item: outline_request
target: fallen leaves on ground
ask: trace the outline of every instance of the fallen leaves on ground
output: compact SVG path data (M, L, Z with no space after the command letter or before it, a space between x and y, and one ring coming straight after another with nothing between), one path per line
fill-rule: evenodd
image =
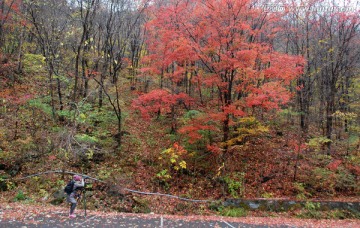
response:
M149 214L115 213L117 212L88 211L87 215L106 219L107 218L111 218L122 217L120 218L131 217L141 219L151 219L162 218L166 220L177 221L185 221L189 222L194 221L215 221L219 222L224 221L230 223L243 223L257 225L263 225L274 226L285 225L295 227L317 227L321 228L328 227L337 227L360 228L360 220L324 220L306 219L284 218L276 217L278 218L264 217L249 217L235 218L216 216L205 216L193 215L189 216L171 215ZM48 222L55 219L59 221L63 221L68 220L68 209L64 207L51 206L44 204L23 204L15 202L17 203L2 203L0 206L0 221L20 221L28 223L37 224L44 222ZM78 210L79 215L83 215L84 210ZM40 217L43 219L34 219Z

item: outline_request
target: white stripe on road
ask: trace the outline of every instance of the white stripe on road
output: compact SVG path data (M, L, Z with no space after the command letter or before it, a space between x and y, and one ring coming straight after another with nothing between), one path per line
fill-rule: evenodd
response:
M235 227L223 220L221 221L223 222L232 228L236 228Z

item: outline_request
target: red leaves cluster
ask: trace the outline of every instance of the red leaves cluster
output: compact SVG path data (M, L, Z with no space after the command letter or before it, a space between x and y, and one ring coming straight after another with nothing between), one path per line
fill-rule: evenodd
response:
M142 95L133 101L132 107L140 111L143 118L148 119L157 114L158 115L171 112L171 108L175 105L187 104L188 105L194 100L184 93L175 94L171 94L168 90L158 89Z
M203 138L203 135L201 135L200 131L208 130L212 130L213 131L217 129L213 126L204 124L197 122L194 121L193 123L190 123L180 128L178 132L181 134L186 135L189 139L189 143L194 143L199 140Z
M287 90L278 83L280 82L270 82L265 84L258 88L254 88L253 87L252 92L246 99L246 105L249 107L260 106L265 109L267 110L272 109L277 109L279 108L278 104L285 104L290 101L291 96Z
M242 91L248 94L257 92L257 96L249 96L248 100L255 99L255 101L248 101L250 106L259 105L268 108L277 106L275 102L286 103L289 97L283 87L289 85L290 81L302 73L304 61L301 57L291 56L273 51L270 45L261 41L261 36L272 27L266 27L266 23L261 29L254 27L254 22L261 12L248 7L249 2L245 0L239 1L218 1L212 0L205 3L201 1L194 1L190 3L186 1L177 1L172 5L172 1L160 7L153 9L153 19L148 24L149 34L148 41L150 53L146 59L147 67L142 69L148 73L165 75L164 71L169 67L173 69L166 74L174 82L181 80L186 72L194 69L189 67L190 63L199 62L203 64L205 73L194 73L201 85L210 87L215 86L225 93L230 93L233 86L238 92ZM265 86L258 86L259 81L273 83ZM272 95L268 93L269 89L279 95ZM267 104L264 99L271 100L271 104ZM253 41L249 41L249 37L253 37ZM269 98L261 98L269 95Z
M342 160L334 160L334 161L327 165L327 168L331 170L332 171L336 171L341 163L342 163Z

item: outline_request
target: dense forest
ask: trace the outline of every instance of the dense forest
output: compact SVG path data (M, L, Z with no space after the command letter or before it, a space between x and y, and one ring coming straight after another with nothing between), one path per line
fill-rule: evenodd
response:
M16 178L52 170L63 170L86 174L110 184L94 183L94 191L89 197L89 208L109 208L120 211L145 212L160 199L125 194L121 187L150 192L160 192L193 199L256 198L328 199L343 198L356 198L360 196L360 21L359 6L352 2L340 3L317 0L274 3L253 0L0 0L0 189L10 200L22 198L26 199L51 201L53 193L64 187L68 176L46 175L31 178L18 182ZM190 210L191 206L175 202L169 212Z

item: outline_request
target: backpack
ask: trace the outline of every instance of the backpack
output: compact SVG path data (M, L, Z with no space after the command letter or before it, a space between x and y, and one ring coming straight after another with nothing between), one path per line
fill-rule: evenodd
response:
M64 189L64 192L68 194L68 195L72 193L73 191L75 181L71 180L71 182L70 180Z

